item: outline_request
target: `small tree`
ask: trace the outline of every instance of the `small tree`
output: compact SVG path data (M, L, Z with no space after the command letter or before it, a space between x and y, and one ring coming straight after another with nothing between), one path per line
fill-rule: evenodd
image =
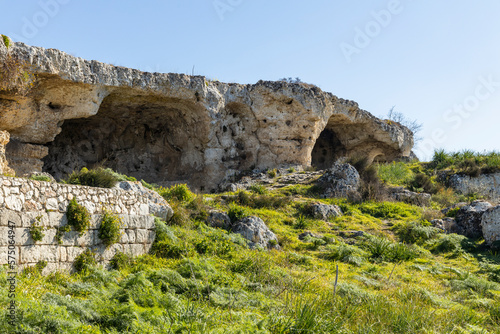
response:
M395 110L395 106L393 106L389 111L387 117L387 119L391 121L396 122L406 127L411 131L413 132L414 138L414 143L418 142L423 139L422 138L416 135L420 133L423 127L423 124L418 122L417 120L413 120L409 119L402 113Z

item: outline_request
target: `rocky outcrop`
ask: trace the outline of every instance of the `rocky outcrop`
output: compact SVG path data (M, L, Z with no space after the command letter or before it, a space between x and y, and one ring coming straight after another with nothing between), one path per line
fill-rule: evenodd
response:
M311 210L312 214L315 219L327 220L332 217L339 217L343 215L342 211L340 207L336 205L329 205L320 203L316 203L311 205Z
M403 187L392 187L388 189L389 195L392 199L396 201L403 202L420 206L426 206L430 204L431 199L431 195L427 193L419 193L413 192L408 190Z
M5 153L6 147L8 143L10 138L10 134L6 131L0 131L0 174L7 174L14 175L14 172L15 173L13 169L9 167L9 164Z
M483 214L493 206L490 203L482 201L475 201L468 205L461 207L457 213L455 218L456 224L457 233L464 235L470 238L478 238L482 236L483 232L481 224Z
M409 155L413 144L412 132L397 123L383 121L363 110L354 102L341 99L314 86L281 82L259 82L253 85L228 84L209 80L202 76L150 73L81 59L57 50L32 47L17 42L8 49L0 42L0 58L9 52L30 63L37 77L36 85L26 97L4 91L0 92L0 129L9 132L15 145L7 149L7 158L19 175L42 170L48 172L58 178L82 167L103 166L151 182L166 186L174 182L187 182L191 187L204 191L216 190L219 184L228 180L241 171L256 168L264 169L284 165L314 165L319 168L330 168L338 157L353 154L365 154L372 160L390 160Z
M265 249L272 248L279 248L278 241L276 236L266 225L263 220L258 217L253 216L249 216L242 219L238 221L232 225L232 232L242 235L246 239L250 241L250 247L254 247L259 246Z
M207 219L207 224L212 227L217 228L225 229L226 230L230 230L231 228L231 220L228 214L224 212L216 211L211 211L208 216Z
M360 176L357 170L352 165L345 163L335 163L332 167L325 172L317 181L317 186L322 189L324 197L348 197L355 193L357 193L360 185Z
M482 215L481 223L483 235L485 241L488 245L492 245L496 242L500 241L500 206L496 206L489 209Z
M462 194L466 195L475 193L475 194L491 199L496 199L500 198L500 173L494 173L490 174L485 174L475 177L470 176L466 175L456 174L449 177L448 182L450 186L456 191Z

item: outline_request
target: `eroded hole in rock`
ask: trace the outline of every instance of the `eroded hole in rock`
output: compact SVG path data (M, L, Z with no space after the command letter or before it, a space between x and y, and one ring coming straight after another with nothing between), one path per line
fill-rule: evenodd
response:
M208 122L206 110L200 110L200 106L190 102L171 99L141 96L126 96L116 93L107 97L103 102L97 114L88 118L68 120L62 126L62 130L52 143L48 144L49 154L44 160L44 170L58 179L63 178L74 170L78 170L84 167L90 168L102 166L139 179L167 186L175 182L186 182L192 187L200 189L208 181L204 179L203 172L205 167L203 150L208 140Z
M326 169L331 167L337 159L341 157L346 155L346 150L344 146L339 139L336 133L332 129L326 128L320 135L317 140L312 152L311 165L319 169Z

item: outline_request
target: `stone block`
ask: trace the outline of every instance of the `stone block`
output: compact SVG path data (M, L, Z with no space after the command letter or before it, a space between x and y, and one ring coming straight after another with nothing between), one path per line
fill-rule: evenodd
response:
M20 263L35 263L39 261L44 260L48 262L56 262L58 253L58 246L46 245L31 245L29 246L20 246Z
M128 243L135 243L136 241L136 230L132 229L129 229L125 230L126 235L127 233L128 239Z
M70 246L71 247L66 247L67 261L73 263L77 256L78 256L85 251L85 249L84 247L80 247Z
M136 232L137 240L136 238L136 243L145 243L148 241L149 231L145 229L137 229Z
M20 212L22 211L24 207L24 203L25 199L23 194L18 194L20 195L10 195L5 198L5 204L7 208L15 211Z
M13 222L16 227L19 227L24 226L23 223L20 213L7 209L1 209L0 212L0 226L9 226L8 222L10 221Z
M51 211L59 211L59 204L56 198L48 198L45 205L46 210Z
M145 248L143 244L130 244L126 245L123 245L123 252L131 256L135 257L141 255L143 255L145 252Z
M102 246L95 248L98 258L98 260L103 261L108 261L118 252L123 252L123 250L124 246L118 243L110 246L106 248Z
M19 246L14 246L14 249L10 248L10 250L8 246L0 246L0 265L3 265L8 263L9 259L9 255L14 258L16 265L20 265L19 260L20 253ZM13 253L9 254L9 251Z
M53 228L55 228L67 225L67 217L65 213L57 212L49 212L47 213L48 225L46 226L49 226Z

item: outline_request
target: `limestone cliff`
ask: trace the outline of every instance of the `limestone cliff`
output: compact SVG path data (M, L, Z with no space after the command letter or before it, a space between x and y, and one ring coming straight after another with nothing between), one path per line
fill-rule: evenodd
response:
M408 156L413 145L412 132L400 125L382 120L359 108L355 102L341 99L314 86L281 82L259 82L253 85L230 84L209 80L202 76L150 73L77 58L55 49L47 49L16 43L8 49L0 42L0 60L8 51L31 63L38 80L28 96L20 96L6 92L0 92L0 129L10 132L11 141L6 148L7 160L18 175L43 169L58 178L84 166L102 165L130 175L163 185L181 181L203 191L214 190L223 181L243 170L274 167L282 165L314 165L320 168L330 167L337 157L353 154L365 154L372 159L387 160Z

